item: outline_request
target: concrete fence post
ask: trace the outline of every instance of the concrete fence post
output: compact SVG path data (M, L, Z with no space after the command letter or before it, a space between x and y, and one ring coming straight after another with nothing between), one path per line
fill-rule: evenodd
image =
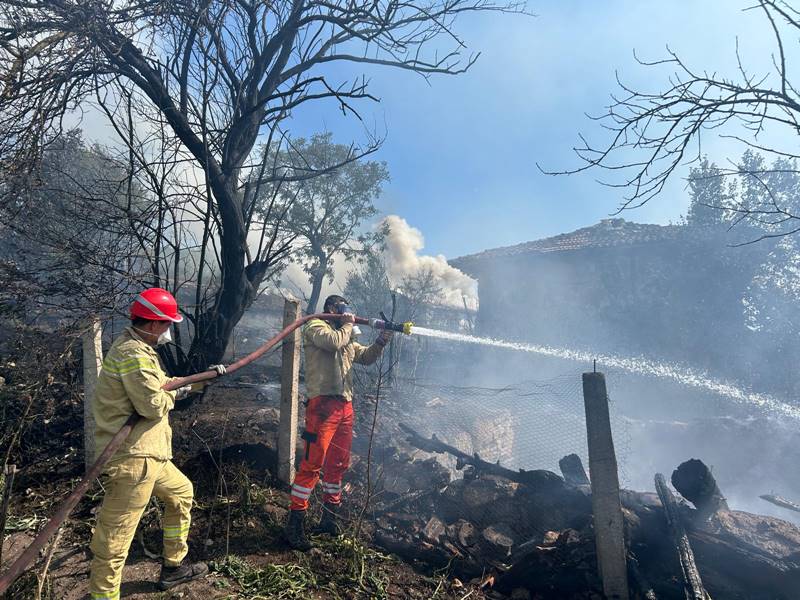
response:
M95 424L92 407L96 386L103 360L102 345L102 326L99 319L93 319L82 337L84 400L83 404L84 422L85 467L87 471L94 461L95 447L94 438Z
M295 474L295 456L297 440L299 375L300 361L301 337L300 329L297 329L283 340L282 351L280 419L278 442L278 478L288 484L292 484ZM286 327L301 317L300 305L298 301L286 299L284 309L283 326Z
M583 373L583 387L588 445L593 517L599 573L601 577L606 598L628 600L629 596L627 576L626 551L617 464L610 423L608 399L605 378L603 373Z

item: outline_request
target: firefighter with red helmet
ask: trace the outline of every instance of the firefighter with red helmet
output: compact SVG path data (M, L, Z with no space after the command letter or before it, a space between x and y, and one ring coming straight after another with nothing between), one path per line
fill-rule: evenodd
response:
M322 477L323 505L322 518L316 531L334 535L339 532L339 509L342 493L342 478L349 466L354 416L352 403L353 395L352 366L357 363L367 365L374 363L381 355L384 347L394 334L385 329L371 346L365 346L353 340L354 317L343 296L331 295L324 303L324 312L342 315L338 322L312 318L304 327L303 336L305 359L305 379L308 401L305 416L305 429L302 436L305 441L305 451L291 490L291 505L284 535L292 548L305 551L311 547L304 530L305 515L313 489Z
M105 470L104 497L90 546L93 553L90 575L90 595L93 600L115 600L119 598L123 567L141 516L153 495L163 501L163 561L158 586L164 590L206 574L206 564L185 564L193 491L192 482L172 463L171 432L168 415L176 400L190 393L190 385L174 391L164 391L163 386L171 380L161 367L156 347L171 340L170 330L173 324L182 321L175 298L163 288L150 288L137 295L130 309L131 324L114 342L104 358L93 401L96 452L98 456L130 416L135 413L141 417L126 440L113 456ZM222 365L211 367L221 376L226 371Z

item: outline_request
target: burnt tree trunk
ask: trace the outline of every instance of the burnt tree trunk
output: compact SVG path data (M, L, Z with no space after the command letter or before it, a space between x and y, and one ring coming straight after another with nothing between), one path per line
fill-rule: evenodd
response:
M320 299L322 287L327 270L328 260L326 256L318 254L316 255L317 265L312 271L311 279L312 289L306 309L306 314L314 314L317 310L318 304Z
M559 467L566 482L572 485L589 485L590 482L581 460L579 456L575 454L570 454L559 460Z
M709 468L699 459L691 459L681 464L672 473L671 480L674 487L682 496L694 504L701 518L707 519L720 510L729 510L727 503L719 488L715 479Z
M566 489L562 478L553 472L545 470L522 470L514 471L497 464L482 460L477 453L470 455L454 447L443 442L434 434L429 438L425 438L406 424L398 423L399 428L409 436L405 440L411 445L426 452L439 454L446 453L457 458L456 468L460 470L469 464L480 473L499 476L518 483L522 483L537 489L555 492Z
M681 522L678 506L672 493L667 486L664 476L660 473L655 476L656 489L663 505L664 511L678 556L684 583L684 592L686 600L710 600L710 597L703 586L699 571L696 565L693 552L686 532Z

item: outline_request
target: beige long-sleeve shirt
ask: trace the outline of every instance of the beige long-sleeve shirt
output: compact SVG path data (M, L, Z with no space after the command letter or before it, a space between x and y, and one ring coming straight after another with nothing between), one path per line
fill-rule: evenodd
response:
M352 340L352 324L346 323L337 329L326 321L319 319L312 319L304 327L303 336L305 356L305 379L307 396L311 398L322 395L343 397L348 401L352 401L353 392L352 367L355 363L367 365L374 363L380 356L384 347L376 342L367 347Z
M103 451L113 436L134 412L142 417L134 427L132 433L115 454L112 462L132 456L149 457L165 460L172 458L172 433L167 413L174 407L175 392L163 391L163 386L172 379L163 371L156 350L144 341L130 326L115 341L105 357L98 380L92 407L96 425L95 432L96 457Z

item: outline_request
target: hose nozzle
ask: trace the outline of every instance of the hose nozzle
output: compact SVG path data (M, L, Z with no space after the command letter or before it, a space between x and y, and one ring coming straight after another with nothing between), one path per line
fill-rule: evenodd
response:
M407 335L411 335L413 323L409 321L401 323L396 323L389 321L384 321L384 329L390 330Z
M396 323L389 320L373 319L365 320L367 325L375 329L389 330L407 335L411 334L413 323L409 321L401 323Z

